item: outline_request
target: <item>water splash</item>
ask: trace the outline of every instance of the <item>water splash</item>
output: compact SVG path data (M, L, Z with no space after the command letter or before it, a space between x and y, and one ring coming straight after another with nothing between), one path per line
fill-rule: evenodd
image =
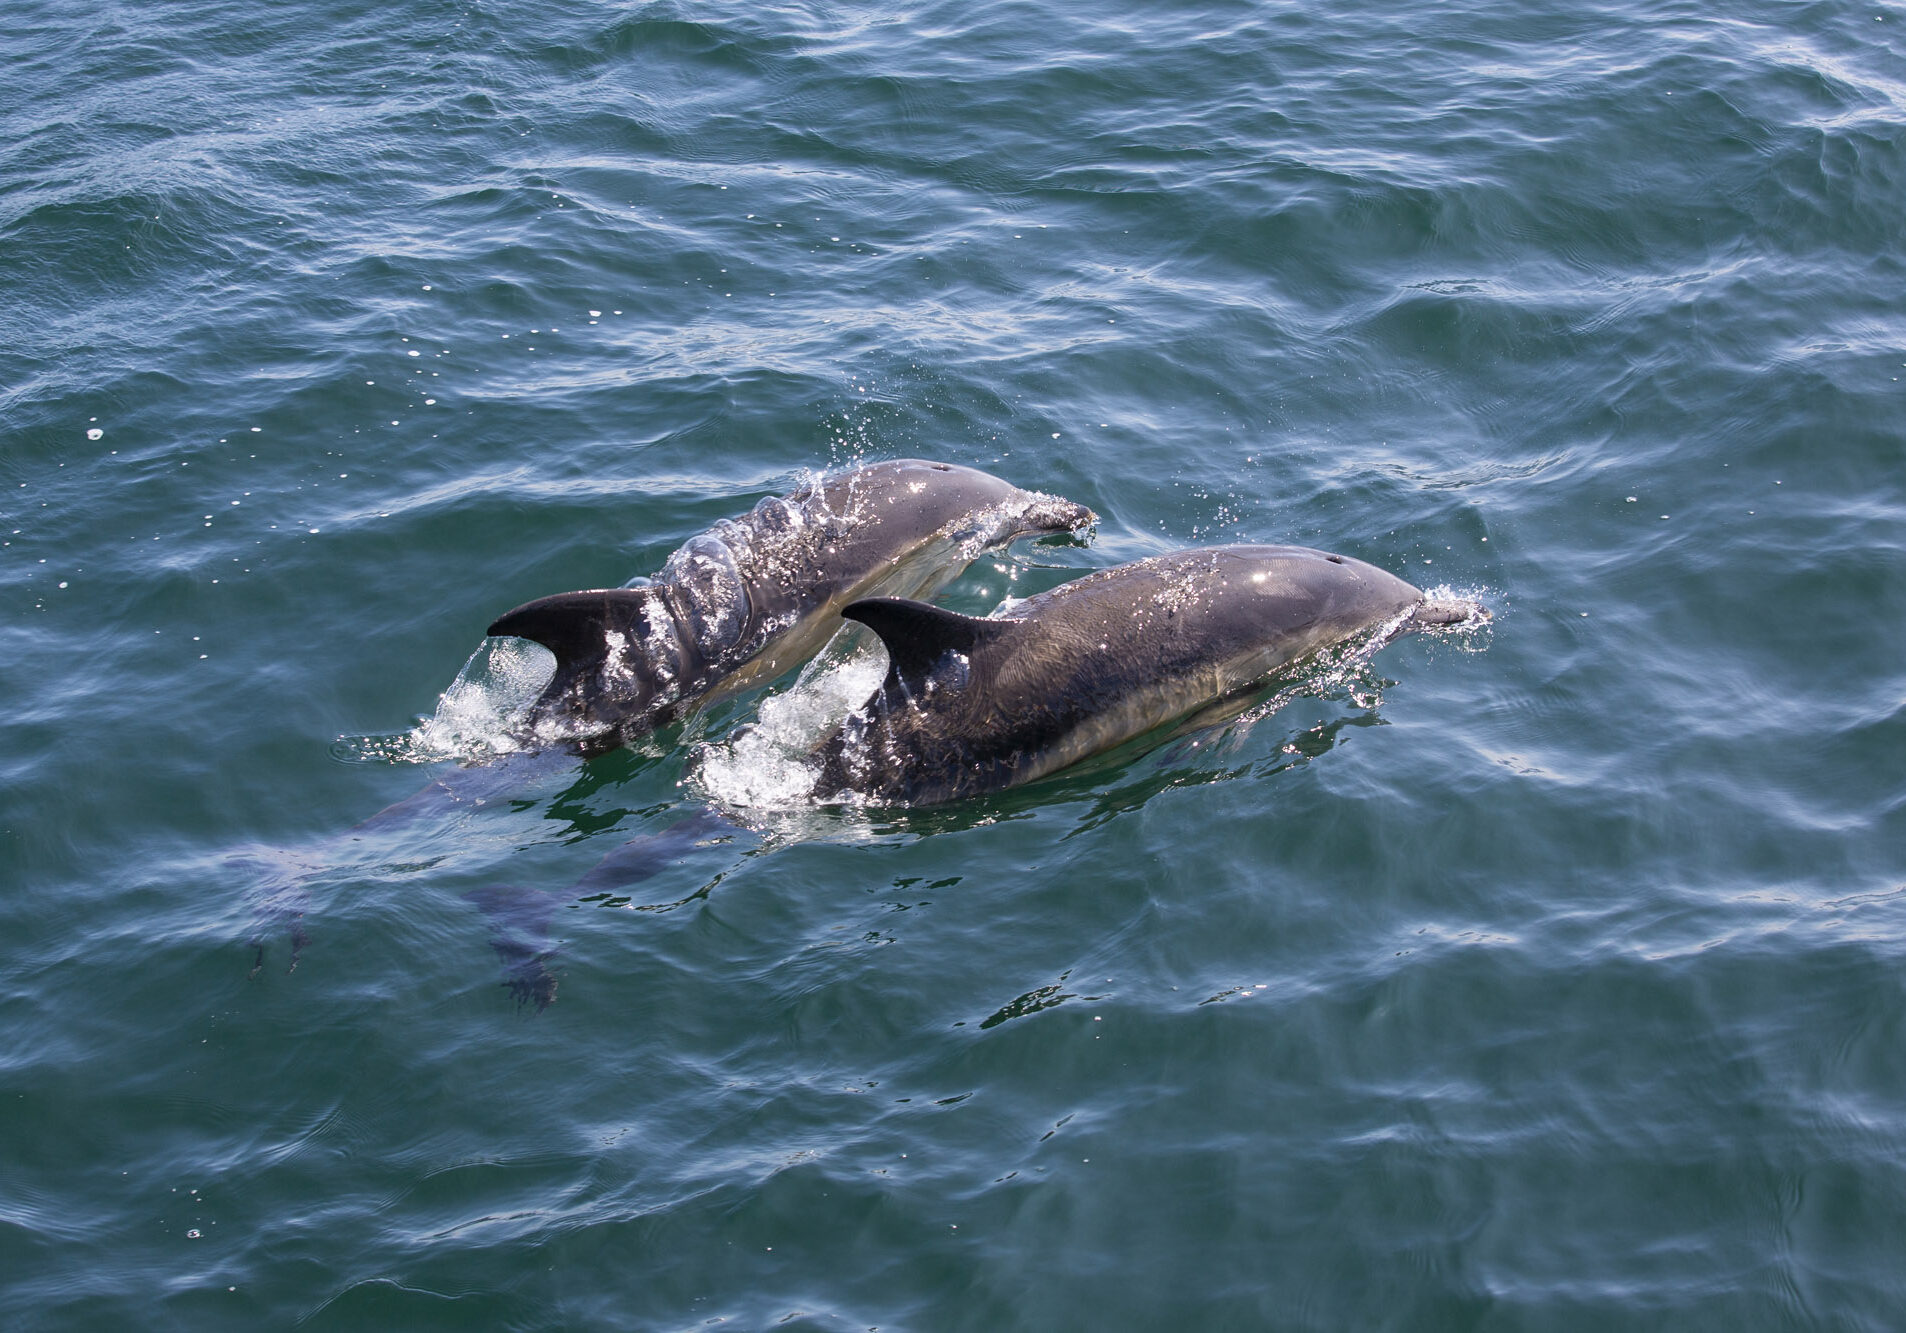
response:
M693 779L713 803L737 811L785 811L811 807L818 768L812 758L813 749L879 688L888 668L886 653L872 635L853 627L844 630L805 668L790 689L761 700L757 722L724 739L701 746L692 760Z
M1419 626L1418 632L1437 641L1449 643L1458 650L1471 653L1484 651L1492 641L1494 621L1500 610L1502 599L1494 590L1479 586L1458 587L1445 583L1424 590L1424 604L1427 608L1456 610L1466 614L1446 625Z
M340 738L336 751L349 759L395 763L432 763L444 760L479 761L521 751L525 746L520 720L554 675L556 658L546 649L523 638L486 638L440 697L435 711L407 732L390 735Z

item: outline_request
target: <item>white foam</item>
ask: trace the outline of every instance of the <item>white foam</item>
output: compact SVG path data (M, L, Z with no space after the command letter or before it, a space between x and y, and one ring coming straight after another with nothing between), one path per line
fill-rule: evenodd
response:
M1501 599L1493 590L1478 586L1461 588L1445 583L1424 590L1424 603L1430 607L1459 607L1470 613L1462 620L1448 625L1426 627L1422 632L1440 641L1449 642L1460 651L1477 652L1485 650L1491 643L1494 619L1498 613Z
M392 736L344 738L341 746L356 757L394 762L434 763L445 760L474 761L522 750L519 727L521 716L555 674L555 656L539 645L517 638L489 638L473 653L450 686L441 694L435 711L408 732Z
M713 801L735 810L786 810L812 806L817 769L811 751L879 688L887 670L886 653L871 636L847 630L838 635L785 692L764 698L758 708L758 724L701 747L694 763L696 781Z

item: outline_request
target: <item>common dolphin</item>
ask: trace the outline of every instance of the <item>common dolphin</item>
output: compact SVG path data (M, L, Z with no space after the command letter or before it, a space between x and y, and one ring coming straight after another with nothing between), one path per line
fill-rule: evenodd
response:
M842 624L839 611L849 601L877 595L928 596L982 553L1023 536L1071 531L1095 521L1090 509L1058 497L1026 491L972 467L900 459L846 471L761 502L739 519L721 521L674 552L656 577L633 587L566 593L526 603L494 621L488 633L539 641L557 657L556 673L516 729L516 746L492 763L466 764L356 826L352 838L424 815L505 796L560 756L558 746L595 754L634 739L698 707L772 679L815 654ZM497 926L496 946L519 1000L545 1005L555 992L546 964L548 913L521 891L495 887L471 896ZM295 876L250 856L270 872L260 898L252 973L262 967L268 925L290 923L293 968L309 938L302 924L313 867ZM579 888L640 879L684 833L674 829L610 854Z
M496 619L487 633L534 640L556 654L557 671L527 716L531 738L605 750L649 732L701 706L773 679L816 653L841 625L841 607L873 596L930 596L983 552L1031 534L1066 532L1094 521L1091 510L1059 497L1025 491L985 472L946 463L909 459L872 464L822 479L783 497L765 499L739 520L723 520L674 551L657 577L638 586L564 593L531 601Z
M1487 617L1482 608L1466 603L1432 603L1413 585L1363 561L1296 546L1236 545L1183 551L1101 571L1027 599L999 618L974 618L905 599L875 598L848 604L842 615L871 627L888 650L890 668L879 690L820 745L817 796L920 805L949 801L1029 782L1177 718L1247 692L1271 674L1319 650L1374 630L1386 635Z

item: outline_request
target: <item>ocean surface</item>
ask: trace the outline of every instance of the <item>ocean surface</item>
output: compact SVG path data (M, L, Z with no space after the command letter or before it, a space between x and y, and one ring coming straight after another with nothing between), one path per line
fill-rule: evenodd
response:
M15 0L0 15L0 1327L32 1329L1891 1330L1906 1324L1906 11L1887 3L1061 3L772 4L485 0ZM974 614L1100 567L1207 542L1291 542L1351 554L1491 609L1486 631L1397 641L1355 671L1301 680L1240 719L994 797L923 810L721 804L710 774L773 790L728 737L819 687L789 678L609 756L476 764L516 665L483 627L527 598L650 575L683 540L818 472L903 456L965 463L1093 507L1095 533L981 558L943 597ZM615 893L584 881L612 853L639 870Z

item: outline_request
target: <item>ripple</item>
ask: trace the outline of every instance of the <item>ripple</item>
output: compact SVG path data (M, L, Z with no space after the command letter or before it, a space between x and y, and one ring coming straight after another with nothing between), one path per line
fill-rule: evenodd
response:
M0 1061L12 1323L487 1324L963 1327L1791 1323L1884 1327L1899 1304L1900 763L1901 71L1879 10L1454 7L1410 12L926 4L899 11L285 7L251 14L196 0L159 11L22 12L6 31L8 139L0 148L0 687L12 724L0 753ZM807 468L908 454L950 458L1093 505L1098 538L973 569L947 604L978 612L1101 566L1221 539L1336 548L1490 606L1495 625L1473 641L1414 639L1211 730L1148 743L1028 789L942 811L814 811L800 802L800 746L882 668L835 650L796 688L727 705L633 753L485 764L533 667L477 646L497 612L542 590L615 584ZM481 899L541 904L561 1002L513 1006ZM710 798L744 824L666 842Z

